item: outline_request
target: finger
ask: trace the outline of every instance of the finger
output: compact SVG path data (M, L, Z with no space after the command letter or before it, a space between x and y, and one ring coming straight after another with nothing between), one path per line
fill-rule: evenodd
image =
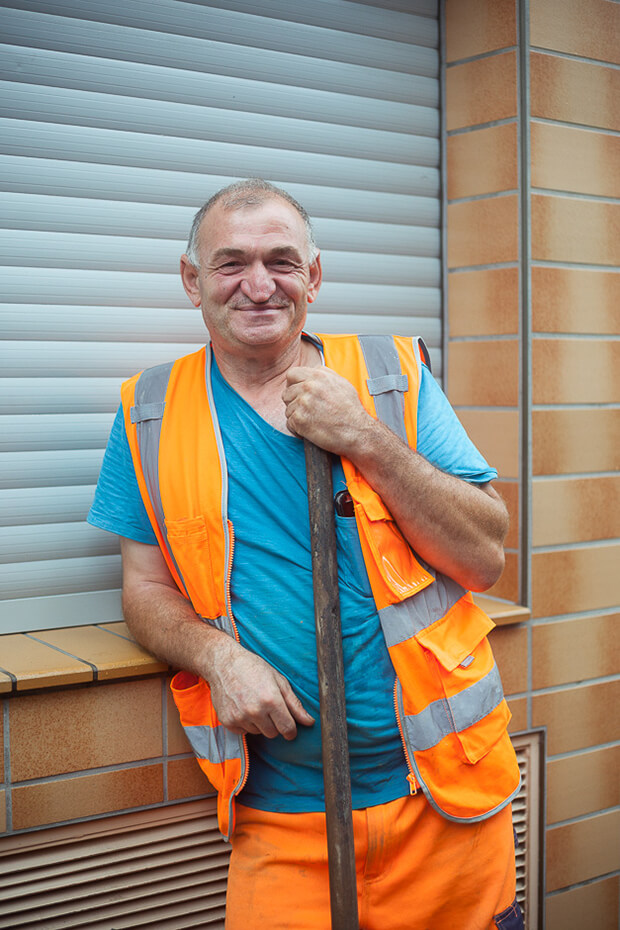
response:
M306 726L312 726L315 720L304 707L302 703L293 690L288 681L284 679L284 685L282 689L283 698L292 717L296 722Z

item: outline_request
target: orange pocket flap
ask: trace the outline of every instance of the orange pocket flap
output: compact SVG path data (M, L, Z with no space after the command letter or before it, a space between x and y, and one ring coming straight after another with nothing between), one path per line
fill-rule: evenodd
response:
M471 595L467 595L454 605L445 616L417 634L415 638L423 647L432 653L446 671L451 672L469 657L480 643L495 626L493 622L471 599Z

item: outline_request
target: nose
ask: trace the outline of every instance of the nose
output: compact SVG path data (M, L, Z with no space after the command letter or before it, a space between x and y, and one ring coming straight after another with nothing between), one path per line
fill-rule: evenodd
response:
M243 294L254 303L260 303L268 301L273 295L276 289L276 284L266 267L260 262L256 262L248 266L241 282L240 287Z

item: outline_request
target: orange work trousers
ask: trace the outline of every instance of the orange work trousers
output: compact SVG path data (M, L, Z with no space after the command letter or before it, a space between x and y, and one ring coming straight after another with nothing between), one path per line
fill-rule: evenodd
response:
M523 922L515 898L515 854L510 805L488 820L472 824L453 823L438 815L420 794L353 812L360 930L522 930ZM330 915L325 817L323 813L268 813L237 805L237 818L229 873L225 930L330 930Z

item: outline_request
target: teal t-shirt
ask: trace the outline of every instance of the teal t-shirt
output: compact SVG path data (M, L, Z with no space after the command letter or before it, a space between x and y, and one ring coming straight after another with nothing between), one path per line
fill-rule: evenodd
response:
M287 678L308 712L317 720L313 727L299 726L295 741L249 735L250 775L239 800L249 806L265 810L314 811L324 807L317 667L307 489L303 441L272 428L228 385L214 365L213 387L227 460L229 488L228 511L235 533L231 590L232 605L242 644L263 657ZM394 671L381 631L353 517L337 517L339 585L353 807L362 808L389 801L408 793L407 772L393 703ZM340 463L334 467L334 492L346 487Z
M324 809L318 692L304 442L272 428L224 380L213 363L213 388L227 460L229 483L229 517L236 531L231 584L232 606L243 645L261 655L287 678L305 707L317 720L312 728L300 726L295 741L249 736L250 774L240 800L248 806L271 811L300 812ZM338 563L353 806L357 809L389 801L408 793L407 772L393 705L394 672L380 628L367 577L354 518L337 516ZM88 522L140 542L157 544L137 484L122 417L119 411L110 437ZM497 476L471 443L438 385L424 366L418 402L418 451L439 468L473 482L487 482ZM334 493L346 485L339 461L334 467Z

